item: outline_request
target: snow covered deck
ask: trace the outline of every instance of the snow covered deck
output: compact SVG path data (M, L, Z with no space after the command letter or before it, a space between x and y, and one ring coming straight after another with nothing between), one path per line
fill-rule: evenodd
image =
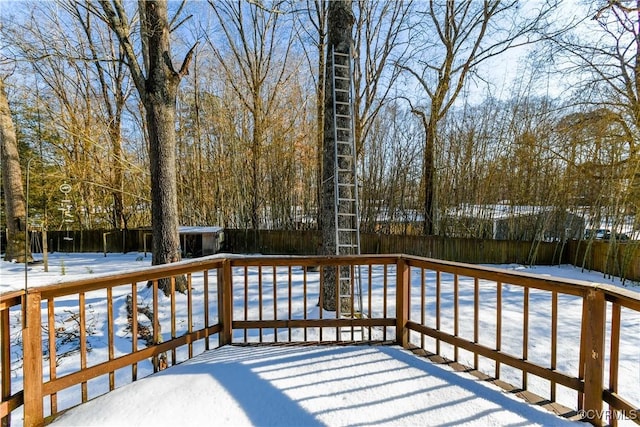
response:
M79 413L71 424L88 424L106 417L125 416L124 423L115 418L104 419L105 424L165 424L179 416L180 425L213 424L350 424L530 424L540 417L552 417L539 423L556 425L566 421L542 410L541 406L572 408L559 413L579 413L594 424L630 425L640 423L640 353L640 295L629 289L598 283L394 254L333 257L214 256L162 266L129 268L139 257L133 253L131 264L106 270L116 274L87 274L69 281L0 294L0 418L3 424L37 426L72 407L60 421ZM352 317L322 309L326 272L341 267L359 275L349 288ZM435 364L407 352L412 349L456 361L446 365ZM496 378L490 383L447 370L464 364L481 379ZM177 292L174 285L186 277L187 292ZM515 398L517 393L538 406L532 407ZM83 261L81 268L96 268L100 263ZM514 386L505 392L491 384ZM64 258L64 268L72 268L71 258ZM373 342L398 346L364 346ZM364 344L345 348L345 341Z
M57 426L171 425L268 426L333 426L392 425L396 426L525 425L560 426L577 424L539 407L528 404L514 395L468 374L454 372L445 366L433 363L397 346L227 346L206 352L194 358L71 409L52 423Z

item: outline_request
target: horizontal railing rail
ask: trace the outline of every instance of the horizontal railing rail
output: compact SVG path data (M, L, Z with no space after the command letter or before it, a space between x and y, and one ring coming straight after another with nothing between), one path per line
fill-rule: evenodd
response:
M40 425L63 410L206 351L227 344L285 342L289 343L348 342L396 343L407 348L418 348L464 365L516 387L570 407L594 424L617 424L619 418L638 422L640 387L636 365L629 366L629 354L637 354L638 331L632 328L640 323L639 293L616 287L404 255L336 256L332 257L226 256L205 258L42 287L0 295L0 373L2 397L0 415L4 426L22 417L24 425ZM348 316L322 309L331 271L340 267L358 270L359 283L351 283L352 310ZM356 294L363 302L353 311Z

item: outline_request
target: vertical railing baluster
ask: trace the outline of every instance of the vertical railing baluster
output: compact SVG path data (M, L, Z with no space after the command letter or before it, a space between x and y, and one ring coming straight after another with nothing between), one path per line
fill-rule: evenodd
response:
M113 288L108 286L107 291L107 320L108 360L110 361L114 359L114 323L113 300ZM111 391L115 389L115 372L110 370L109 375L109 390Z
M425 272L425 268L420 267L420 310L421 313L420 318L421 325L426 325L426 289ZM420 348L425 349L425 334L420 333Z
M249 320L249 306L248 302L249 288L248 271L248 267L245 265L243 270L244 274L244 321ZM244 343L248 342L248 330L245 328L243 332L244 338Z
M290 264L288 267L288 308L287 319L290 320L292 319L292 267ZM290 325L288 328L288 341L291 342L292 340L292 329Z
M9 307L8 307L0 311L0 364L1 388L2 402L5 402L11 395L11 371L10 348L10 324ZM3 427L10 425L11 420L11 416L10 414L0 419L0 426Z
M619 352L621 319L621 306L617 303L612 303L611 318L610 352L609 367L609 391L613 393L618 393ZM616 427L618 424L618 417L616 416L617 412L610 414L609 420L612 427ZM609 407L610 411L615 411L610 405Z
M259 313L258 320L263 321L263 286L262 269L262 265L259 265L258 268L258 309ZM259 342L262 343L263 341L263 328L259 326Z
M496 341L495 345L496 347L496 351L500 352L501 348L502 322L502 283L497 281L496 288ZM495 373L494 375L496 379L500 379L500 361L496 359L495 366Z
M86 369L87 365L87 358L86 335L86 314L85 301L86 297L84 292L79 292L79 318L80 352L80 362L81 370ZM88 399L88 393L87 382L83 381L81 384L81 400L84 404Z
M324 302L323 298L324 292L324 273L325 267L324 269L322 265L319 269L319 301L318 306L319 314L318 318L323 320L323 312ZM319 341L322 342L323 340L323 328L319 326Z
M273 284L273 320L277 320L277 312L278 308L277 303L277 276L276 265L272 266ZM274 327L274 342L278 342L278 329Z
M203 279L203 299L204 321L204 337L205 350L209 351L210 347L209 326L210 326L209 311L209 270L204 270ZM216 273L221 268L217 267ZM220 317L218 317L218 323L220 323Z
M338 264L335 268L336 272L333 277L335 281L334 285L335 295L334 293L335 305L335 312L336 320L340 318L342 314L342 309L341 292L342 292L340 280L340 273L342 266ZM335 330L336 341L340 341L342 340L340 327L336 327Z
M524 287L523 294L523 332L522 353L522 357L524 361L528 360L529 324L529 294L530 292L529 287ZM527 391L528 387L528 374L525 370L522 373L522 389Z
M355 307L355 279L354 281L355 275L354 264L352 263L349 267L350 271L349 276L352 280L350 280L350 318L352 319L356 318ZM351 336L351 341L355 341L355 329L352 323L350 332Z
M368 265L368 288L367 286L368 294L368 303L367 312L369 316L369 317L373 317L372 308L372 272L373 266L370 262ZM368 326L368 339L372 341L372 326Z
M193 330L193 312L192 289L192 274L188 272L187 277L187 333L191 334ZM193 356L193 345L191 339L188 343L188 357L190 360Z
M473 330L474 328L474 343L479 345L479 279L476 277L474 277L474 319L473 321L474 325ZM478 371L479 363L478 356L477 352L474 352L474 369Z
M48 334L49 343L48 347L49 359L49 379L51 381L57 378L56 359L57 358L56 343L55 307L54 299L52 296L47 302L47 312ZM50 397L50 405L51 413L53 414L57 413L57 393L52 393Z
M132 349L132 353L138 352L138 315L137 292L137 283L133 282L131 285L132 289L131 294L131 317ZM134 363L131 365L132 369L132 381L137 381L137 363Z
M435 293L436 301L436 313L435 311L436 319L436 330L441 332L441 272L436 270L436 289ZM441 356L440 340L436 338L436 354Z
M307 265L303 266L303 319L306 320L307 318L307 284L308 286L307 279L307 271L308 267L306 266ZM303 329L304 340L306 343L307 339L307 329L306 325Z
M170 316L171 336L171 340L175 339L177 335L176 332L177 328L176 327L176 278L172 275L170 278ZM177 363L176 358L176 350L175 346L172 346L171 351L171 364L172 366Z
M152 321L153 327L153 344L156 345L162 341L160 327L158 309L159 311L158 290L158 280L156 279L152 281L152 295L153 317ZM160 359L159 355L155 354L152 360L153 362L154 372L158 372L160 363Z
M384 264L383 273L383 318L386 319L388 318L388 264ZM383 341L387 341L387 327L384 327L383 332Z
M454 288L453 292L454 298L454 336L457 337L459 336L459 281L458 274L454 274L454 284L453 282ZM454 361L458 362L459 355L459 351L458 346L454 346Z
M552 291L551 312L551 362L550 369L556 370L557 366L557 345L558 323L558 295L557 291ZM556 400L557 386L555 382L551 381L550 384L550 400L555 403Z
M585 375L585 369L586 347L587 349L586 340L588 324L588 317L587 309L586 296L583 296L582 301L581 333L580 334L580 345L578 369L578 378L582 381L584 381ZM578 411L584 410L584 391L578 391L578 398L577 407Z
M211 326L209 323L209 270L205 270L202 280L202 287L203 299L202 303L204 312L204 350L210 350L209 337L209 326ZM216 270L216 274L220 270L219 266ZM220 318L218 315L218 323L220 323Z

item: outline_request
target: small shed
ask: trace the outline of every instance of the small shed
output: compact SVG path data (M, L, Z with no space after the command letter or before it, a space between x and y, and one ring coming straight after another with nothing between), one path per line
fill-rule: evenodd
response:
M215 254L222 250L224 239L224 235L223 228L215 226L180 226L179 229L182 257L197 257Z

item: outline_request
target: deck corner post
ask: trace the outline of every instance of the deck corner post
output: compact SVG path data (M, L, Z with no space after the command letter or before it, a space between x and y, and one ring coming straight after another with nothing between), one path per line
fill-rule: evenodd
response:
M585 296L582 322L586 322L585 335L583 342L584 378L584 389L582 413L583 419L594 425L600 426L604 424L603 397L603 386L606 306L605 295L603 291L594 288L589 290Z
M222 266L222 273L218 275L218 295L222 297L218 307L219 313L219 318L222 324L222 329L220 333L220 346L231 344L232 340L233 303L233 299L231 261L228 259L224 259Z
M396 343L404 348L407 348L409 344L409 331L406 326L409 319L409 287L410 283L409 267L404 257L399 256L396 265Z
M30 291L25 297L23 301L26 305L26 315L27 319L25 327L22 332L23 336L23 366L24 378L23 382L24 398L24 426L39 426L44 424L43 391L42 341L41 332L41 293Z

